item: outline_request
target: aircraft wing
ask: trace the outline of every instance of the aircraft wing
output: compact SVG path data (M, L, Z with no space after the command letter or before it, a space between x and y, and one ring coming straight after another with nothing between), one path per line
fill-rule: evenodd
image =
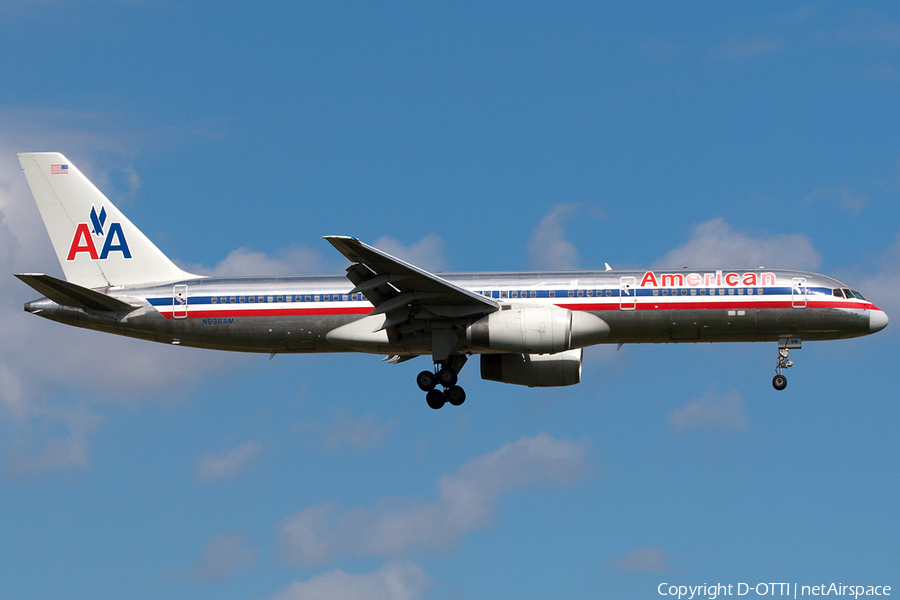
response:
M401 324L414 316L420 319L449 319L489 313L499 310L499 304L495 301L457 286L435 275L374 248L354 238L345 236L324 236L324 238L353 263L347 270L347 276L355 286L351 293L363 293L375 307L371 314L386 314L385 328Z

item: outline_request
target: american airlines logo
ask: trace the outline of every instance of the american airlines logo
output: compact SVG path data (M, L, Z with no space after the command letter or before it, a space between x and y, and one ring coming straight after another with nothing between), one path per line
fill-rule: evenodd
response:
M124 259L132 258L129 248L120 223L114 222L109 223L109 227L104 232L107 216L105 208L101 206L101 210L98 214L94 206L92 206L89 217L90 223L84 222L77 225L66 260L74 261L79 253L87 252L91 260L106 260L111 252L121 252ZM102 241L101 252L97 253L97 245Z
M741 273L733 272L724 273L719 270L712 273L663 273L657 276L653 271L646 271L640 283L640 287L735 287L739 286L756 287L767 287L776 285L775 273L769 272L756 273L752 272Z

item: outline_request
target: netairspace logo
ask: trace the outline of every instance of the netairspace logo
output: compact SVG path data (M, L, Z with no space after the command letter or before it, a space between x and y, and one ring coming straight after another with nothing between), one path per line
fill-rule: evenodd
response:
M802 596L840 596L858 598L862 596L891 596L891 586L878 585L874 586L854 585L844 585L840 583L813 585L799 585L795 583L758 583L754 585L741 582L736 584L704 584L695 586L683 585L671 585L665 582L658 585L657 592L662 596L672 596L681 599L707 598L713 600L721 596L746 596L752 593L758 596L787 596L795 598Z
M104 233L104 226L106 222L107 214L103 206L98 214L94 206L92 206L89 217L90 223L84 222L77 225L66 260L71 261L75 260L78 254L84 252L88 253L91 260L106 260L111 252L121 252L124 259L131 259L131 254L120 223L110 223L108 230ZM103 242L100 253L98 254L94 236Z

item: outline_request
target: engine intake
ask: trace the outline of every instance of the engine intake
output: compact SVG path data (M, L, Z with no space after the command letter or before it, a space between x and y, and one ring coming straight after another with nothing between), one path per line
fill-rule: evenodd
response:
M552 387L573 385L580 382L583 350L579 348L555 354L481 354L481 375L482 379L532 387Z
M472 346L503 352L527 354L553 354L598 343L609 335L610 329L605 321L587 312L576 312L555 306L541 306L507 310L491 313L468 326L466 334L468 343Z

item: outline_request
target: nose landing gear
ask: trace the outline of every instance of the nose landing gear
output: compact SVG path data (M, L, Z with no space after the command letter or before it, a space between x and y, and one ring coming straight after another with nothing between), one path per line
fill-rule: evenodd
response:
M776 366L776 374L772 382L773 386L776 390L781 391L785 389L787 385L787 378L783 373L783 369L790 368L794 362L788 359L790 349L801 349L801 342L800 338L780 338L778 344L779 344L778 355Z
M423 371L418 374L416 380L418 387L426 393L426 402L430 408L437 410L443 407L446 402L454 406L461 406L467 397L463 388L457 385L459 371L466 362L466 356L452 356L444 363L435 363L435 372ZM443 391L436 389L438 383L443 387Z

